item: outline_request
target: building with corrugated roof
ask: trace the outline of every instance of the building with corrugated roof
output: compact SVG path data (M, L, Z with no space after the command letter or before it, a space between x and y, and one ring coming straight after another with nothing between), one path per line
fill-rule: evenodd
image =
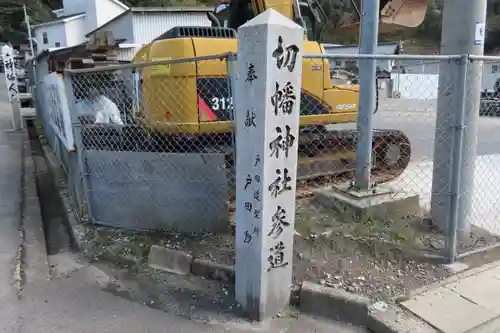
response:
M87 39L97 32L110 31L116 39L122 39L125 41L120 45L119 60L124 61L130 61L138 50L144 45L149 43L157 37L176 26L210 26L211 24L206 13L213 11L213 8L205 7L132 7L120 15L109 21L105 24L86 34Z
M119 46L119 61L130 61L141 47L175 26L211 26L206 14L214 9L209 7L136 7L130 8L117 0L63 0L63 7L53 12L58 18L32 26L35 41L36 53L38 54L50 49L72 47L84 43L94 34L105 31L111 33L116 40L125 40Z

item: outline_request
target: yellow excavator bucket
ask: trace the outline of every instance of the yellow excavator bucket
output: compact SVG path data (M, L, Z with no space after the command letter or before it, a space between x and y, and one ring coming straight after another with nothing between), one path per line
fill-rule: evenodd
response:
M385 33L392 32L406 28L414 28L420 25L424 21L428 6L428 0L381 0L380 5L380 11L379 16L380 20L379 27L379 33ZM340 29L344 31L358 31L361 23L359 19L360 15L358 15L358 20L352 23L341 26ZM360 12L362 12L362 8L355 5ZM354 3L358 2L361 3L361 1L354 1Z

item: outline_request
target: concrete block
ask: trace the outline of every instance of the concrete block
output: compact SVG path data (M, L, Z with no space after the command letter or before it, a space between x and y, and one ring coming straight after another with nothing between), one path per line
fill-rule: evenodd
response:
M376 333L438 333L438 331L425 322L397 307L398 306L389 305L383 302L378 302L370 307L368 317L366 328L371 332Z
M422 294L400 304L407 309L433 326L445 333L459 333L466 332L495 318L498 314L485 307L470 301L459 294L443 287Z
M449 284L444 287L460 295L464 298L493 312L500 316L500 280L495 276L493 271L487 271L479 275L469 277L453 283Z
M225 265L199 259L194 259L191 265L191 273L198 276L202 276L206 278L211 279L217 280L229 283L234 283L235 273L234 266Z
M366 326L368 319L368 309L371 301L368 298L355 294L304 281L300 293L300 310L305 313L351 324L358 326Z
M374 193L368 191L360 192L350 190L348 184L342 184L326 190L323 189L315 192L315 201L320 205L351 217L360 219L369 217L397 219L419 214L420 210L419 199L419 195L409 195L405 193L394 192L389 188L381 186L377 187L377 191Z
M154 245L153 245L150 250L148 258L148 266L152 268L157 269L163 270L172 273L182 275L188 275L191 271L191 264L194 258L189 254L185 252L166 248Z

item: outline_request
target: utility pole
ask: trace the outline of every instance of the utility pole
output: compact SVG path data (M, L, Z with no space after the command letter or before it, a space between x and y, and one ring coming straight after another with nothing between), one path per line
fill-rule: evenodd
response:
M373 126L372 121L373 115L376 105L376 59L359 59L359 66L360 89L359 100L359 108L357 124L357 134L355 188L361 191L365 191L370 188L371 180L371 171ZM361 7L360 53L361 54L375 54L377 49L378 41L379 14L380 4L380 0L363 0Z
M28 14L26 5L23 5L24 14L25 22L27 27L29 40L31 53L32 57L34 57L35 56L33 43L31 31L30 19Z
M449 228L450 217L450 195L451 175L449 171L451 163L453 134L455 124L454 120L457 112L455 103L457 99L459 66L454 62L443 61L440 65L438 96L434 152L434 163L431 206L431 214L433 223L443 231L452 232ZM471 227L471 221L470 216L474 179L477 137L477 123L479 115L479 109L482 72L482 61L471 61L468 66L464 126L465 126L461 159L461 168L459 194L457 237L462 240L468 237ZM486 17L487 0L448 0L444 2L441 42L441 54L446 55L459 54L484 55L484 36Z

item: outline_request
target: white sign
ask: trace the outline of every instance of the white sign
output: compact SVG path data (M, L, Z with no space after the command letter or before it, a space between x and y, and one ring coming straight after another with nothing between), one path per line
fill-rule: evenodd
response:
M303 34L303 28L273 9L269 9L240 27L238 49L238 83L235 95L236 121L236 299L252 319L259 320L275 315L283 310L289 302L292 277L296 186L299 132Z
M486 31L485 30L486 28L485 23L480 22L476 22L475 29L475 39L474 44L477 45L482 45L484 44Z
M19 95L18 97L19 91L17 81L16 66L14 56L14 51L12 47L8 45L2 46L2 58L4 66L5 78L6 86L10 103L13 100L19 100Z
M71 122L70 113L66 96L64 82L62 77L56 73L52 73L49 75L45 76L44 80L46 104L48 109L50 124L63 143L66 149L70 151L74 149L74 143Z

